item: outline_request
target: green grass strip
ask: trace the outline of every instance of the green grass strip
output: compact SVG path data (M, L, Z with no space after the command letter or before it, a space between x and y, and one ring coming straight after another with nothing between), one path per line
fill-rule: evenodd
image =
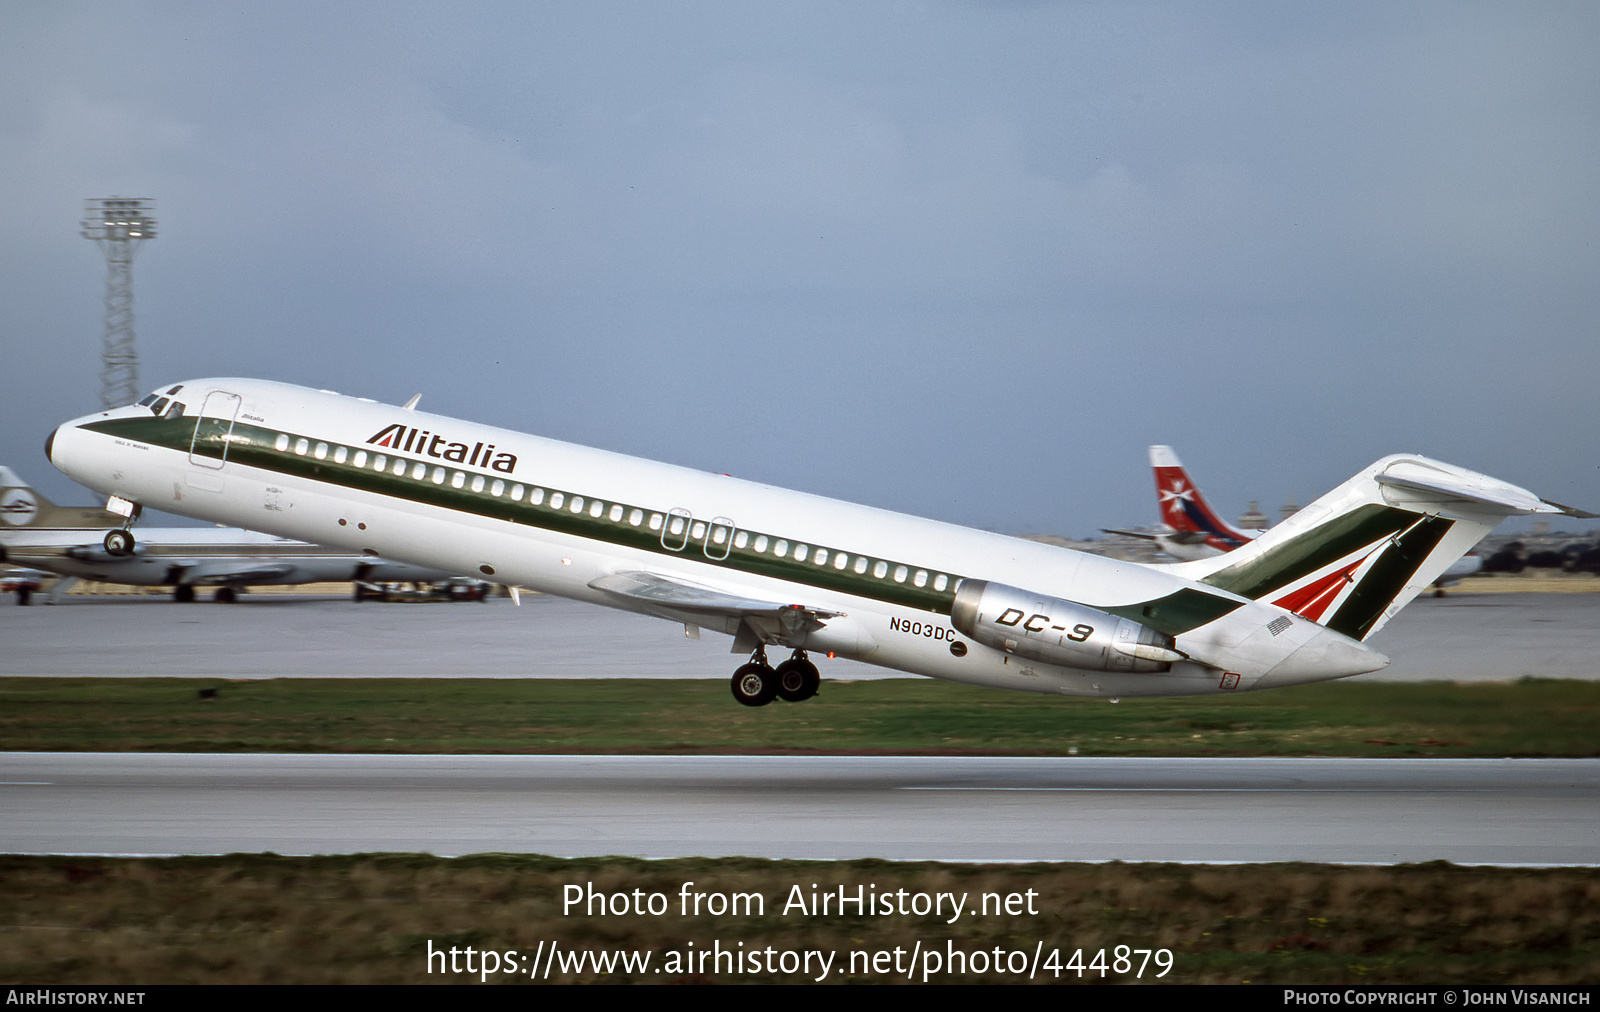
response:
M953 754L990 755L1587 757L1600 754L1600 682L1525 679L1514 683L1429 683L1335 682L1238 695L1108 702L1000 692L924 679L825 683L818 698L750 710L734 703L724 682L707 680L325 679L0 678L0 750L373 753L606 754Z

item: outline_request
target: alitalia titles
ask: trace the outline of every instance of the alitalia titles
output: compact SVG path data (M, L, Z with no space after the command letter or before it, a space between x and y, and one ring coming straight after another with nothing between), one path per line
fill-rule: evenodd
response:
M497 452L494 444L477 443L470 448L466 443L448 441L446 437L399 423L388 426L366 440L366 444L389 448L402 452L417 453L470 466L486 467L505 474L513 473L518 459L513 453Z

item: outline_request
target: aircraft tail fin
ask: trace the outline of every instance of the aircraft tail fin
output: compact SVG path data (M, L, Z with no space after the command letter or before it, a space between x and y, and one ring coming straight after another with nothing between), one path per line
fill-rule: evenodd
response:
M1249 542L1253 536L1237 529L1223 521L1206 500L1170 446L1154 445L1149 447L1149 462L1154 473L1162 522L1176 534L1193 536L1213 548L1223 552L1231 551Z
M127 519L96 507L59 507L33 488L13 470L0 464L0 527L31 528L104 529L124 526Z
M1265 600L1357 640L1365 640L1508 516L1541 513L1593 516L1540 498L1531 492L1487 476L1414 455L1394 455L1378 461L1259 538L1225 555L1172 567L1179 574L1255 600Z

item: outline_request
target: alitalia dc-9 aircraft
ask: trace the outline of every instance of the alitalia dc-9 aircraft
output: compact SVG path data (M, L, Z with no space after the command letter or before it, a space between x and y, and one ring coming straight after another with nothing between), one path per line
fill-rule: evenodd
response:
M1380 669L1388 659L1362 643L1506 516L1539 513L1586 515L1490 477L1414 455L1385 456L1287 521L1226 555L1170 566L1140 565L433 415L398 406L265 380L195 379L172 387L200 410L172 420L137 404L69 421L49 436L45 452L63 473L110 497L107 507L134 515L142 505L495 581L681 622L692 636L702 627L732 636L732 652L749 657L730 680L734 697L747 706L809 698L820 683L809 653L824 653L953 681L1024 691L1105 698L1210 694L1339 678ZM774 668L767 658L773 648L792 652Z

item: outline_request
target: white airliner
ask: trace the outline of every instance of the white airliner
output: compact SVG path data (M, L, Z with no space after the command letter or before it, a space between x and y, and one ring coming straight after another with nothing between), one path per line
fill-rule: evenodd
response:
M0 560L63 576L51 595L54 601L80 579L143 586L172 586L175 601L193 601L198 587L213 587L218 601L232 601L249 586L355 581L367 583L438 582L451 578L449 573L364 557L360 554L235 528L139 528L135 533L126 529L129 518L97 507L60 507L32 488L9 468L0 466Z
M1381 669L1388 659L1361 643L1507 515L1577 512L1496 479L1413 455L1387 456L1258 539L1224 556L1172 566L1139 565L424 413L358 398L267 381L225 378L188 381L163 391L200 409L177 417L139 404L80 418L60 426L45 444L48 457L70 477L110 496L113 509L143 505L501 582L682 622L691 635L703 627L733 636L733 651L751 657L732 677L733 695L748 706L815 693L819 675L806 653L825 653L960 682L1034 692L1106 697L1205 694L1331 679ZM1321 624L1294 613L1303 596L1323 602ZM766 660L769 646L794 651L775 671Z
M1235 527L1229 524L1212 508L1171 447L1153 444L1148 449L1149 462L1155 478L1160 516L1166 532L1158 534L1111 529L1106 532L1152 540L1166 554L1183 561L1194 561L1233 551L1261 536L1265 530ZM1443 588L1481 570L1482 562L1477 555L1465 555L1452 563L1435 581L1436 595L1443 596Z

